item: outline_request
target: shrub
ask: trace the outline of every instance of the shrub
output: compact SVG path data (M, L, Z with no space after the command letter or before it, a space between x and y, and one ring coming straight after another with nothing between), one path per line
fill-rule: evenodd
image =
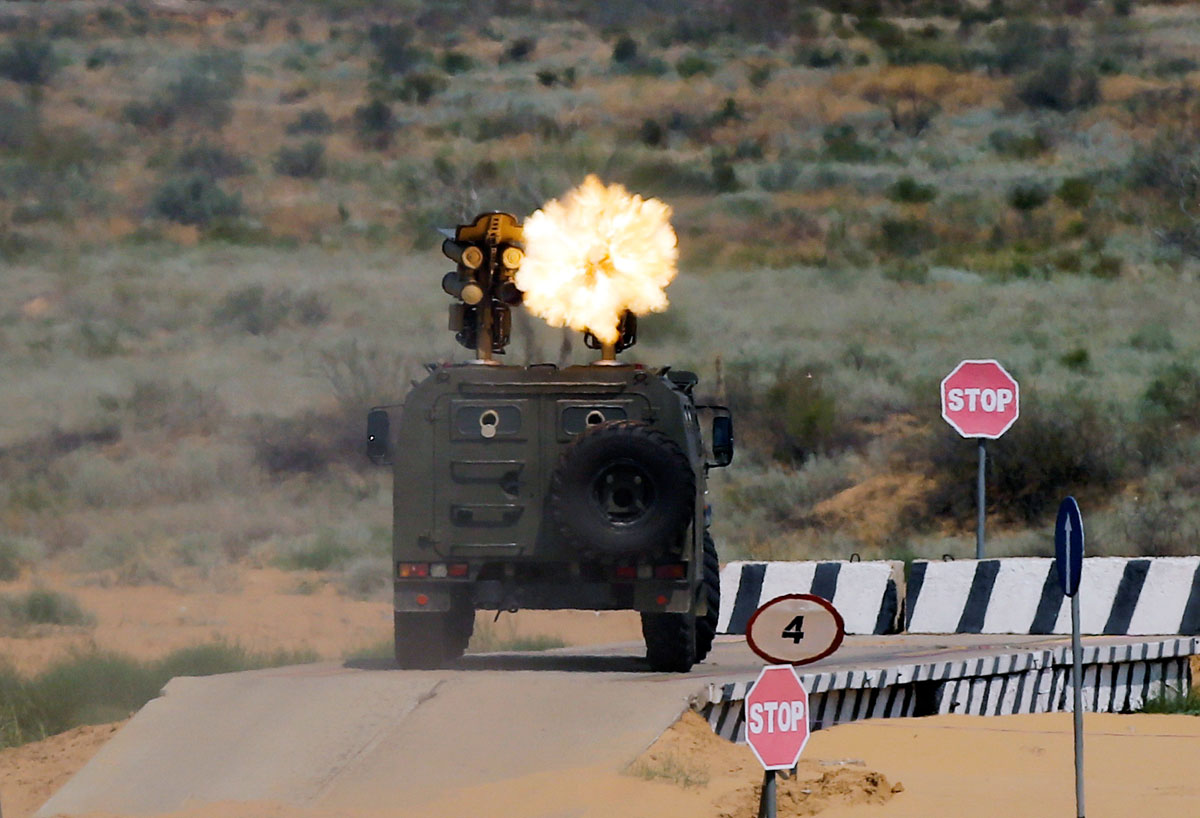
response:
M523 62L532 57L537 47L537 42L536 38L530 37L522 37L511 42L504 50L502 61L513 62Z
M60 66L50 40L19 38L10 42L0 50L0 76L22 85L36 88L49 82Z
M224 147L201 141L184 149L179 155L175 163L176 169L184 171L191 171L217 179L244 175L249 172L249 166L246 160L234 154Z
M689 53L676 62L675 69L681 78L688 79L700 74L706 75L711 75L715 70L715 66L710 62L700 55L695 53Z
M123 59L122 55L113 49L103 46L98 46L90 52L85 61L85 67L89 70L96 70L111 65L119 64Z
M132 102L125 107L124 114L127 121L141 129L155 131L166 129L181 120L198 127L221 129L232 117L232 100L240 91L244 83L244 69L241 53L228 51L213 51L191 57L186 61L177 78L158 92L147 102Z
M370 149L383 150L390 146L397 127L397 123L391 108L383 100L375 99L356 108L353 117L356 135L361 145Z
M987 443L989 470L987 496L989 511L1008 521L1040 525L1066 494L1100 500L1111 494L1132 471L1128 442L1122 434L1124 421L1119 411L1085 396L1070 394L1055 397L1023 400L1020 419L1002 438ZM912 464L928 469L935 483L927 498L927 511L933 518L966 521L974 519L977 450L942 423L931 418L931 429Z
M41 589L36 589L23 594L0 596L0 621L11 630L21 630L33 624L73 626L86 625L93 623L95 618L84 611L73 597L56 591Z
M333 122L329 115L321 108L313 108L300 112L294 120L286 126L286 132L290 135L308 134L325 135L333 132Z
M619 64L626 64L631 62L637 58L638 54L638 44L632 37L627 34L623 34L618 39L614 46L611 57L612 61Z
M290 296L286 293L277 292L268 294L262 285L252 284L228 292L214 310L212 316L213 324L230 326L253 335L263 335L272 333L285 321L291 309Z
M1018 99L1030 107L1043 108L1064 112L1095 104L1099 98L1099 85L1096 73L1090 69L1079 69L1071 53L1061 53L1053 56L1019 82L1016 93Z
M33 145L40 135L40 123L36 109L6 100L0 100L0 149L16 153L25 151Z
M41 549L39 544L26 539L6 537L0 540L0 581L12 581L19 577L24 568L34 563ZM17 499L10 487L9 504ZM36 500L33 505L40 506L42 501Z
M718 192L725 193L736 192L741 187L738 181L733 163L728 157L722 154L715 154L712 160L712 179L713 188Z
M1200 425L1200 371L1190 364L1180 361L1176 361L1159 370L1147 386L1142 397L1143 418L1146 423L1167 425L1182 424L1194 428Z
M1063 179L1055 195L1068 206L1077 209L1082 209L1088 205L1094 193L1094 186L1086 177L1075 176Z
M888 218L881 221L876 243L877 247L885 254L912 257L933 248L936 243L936 237L924 220L918 219L902 219Z
M353 550L339 541L333 531L323 529L313 539L296 542L277 557L276 562L279 566L291 570L301 570L322 571L341 566L347 562L354 554Z
M456 51L448 51L443 54L441 61L441 69L450 75L463 73L474 68L476 63L473 58L464 53Z
M411 73L405 76L397 92L398 98L404 101L425 104L436 94L444 90L449 84L448 80L440 74L425 72L420 73Z
M1040 185L1032 183L1019 183L1009 190L1006 198L1009 206L1023 213L1028 213L1042 206L1048 201L1050 194L1046 188Z
M666 140L666 134L664 128L655 120L646 118L643 122L639 130L639 140L645 145L649 147L664 147Z
M193 174L167 180L156 193L153 200L153 209L159 215L176 222L207 228L217 222L239 218L243 211L240 194L227 194L211 176L200 173Z
M315 179L322 177L325 173L326 169L324 158L325 148L321 142L314 140L308 140L298 145L285 145L277 152L274 163L274 169L278 173L296 178L304 178Z
M1002 156L1020 159L1032 159L1044 154L1052 148L1053 144L1050 135L1046 129L1039 128L1030 134L1024 135L1018 135L1007 129L998 129L989 134L989 144L996 153Z
M899 179L888 188L887 195L890 200L903 203L928 203L937 197L937 188L933 185L927 185L919 183L911 177L905 176Z
M256 463L272 474L279 475L320 473L336 462L361 459L358 425L349 425L343 416L322 415L310 412L291 418L261 417L256 420L250 433Z
M879 152L873 147L860 142L853 126L849 125L841 125L827 127L823 133L823 140L825 144L824 157L833 161L855 163L871 162L879 159Z
M1059 358L1059 362L1066 368L1073 371L1082 372L1086 372L1090 370L1091 366L1090 351L1084 347L1078 347L1065 353Z
M156 662L143 663L121 655L95 651L70 655L34 677L24 677L8 666L0 666L0 746L9 747L44 738L84 724L96 724L126 718L159 693L170 678L183 675L206 675L315 661L312 652L280 651L268 654L251 653L236 645L216 643L175 651Z
M410 28L397 24L374 24L369 28L368 37L374 47L376 55L375 70L385 74L403 74L418 64L424 55L412 44L413 33Z
M820 381L812 372L785 367L780 370L765 394L763 402L757 414L771 438L773 457L783 462L799 463L816 454L828 452L838 444L837 408L835 398L823 388Z

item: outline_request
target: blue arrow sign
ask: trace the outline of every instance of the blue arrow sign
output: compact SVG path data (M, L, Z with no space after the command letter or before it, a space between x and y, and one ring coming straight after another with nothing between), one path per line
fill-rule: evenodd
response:
M1061 587L1068 598L1074 596L1079 587L1082 570L1082 562L1084 547L1084 530L1078 503L1073 497L1068 497L1060 503L1055 528L1055 540L1056 564Z

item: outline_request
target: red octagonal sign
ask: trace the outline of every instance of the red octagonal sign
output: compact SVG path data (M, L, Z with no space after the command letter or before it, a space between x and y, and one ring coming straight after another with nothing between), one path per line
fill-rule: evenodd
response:
M790 769L795 766L810 734L809 723L808 694L792 665L772 665L764 668L744 699L747 742L766 770Z
M941 406L943 418L963 437L987 438L992 439L999 438L1013 425L1019 414L1019 388L1016 380L995 360L964 360L941 382Z

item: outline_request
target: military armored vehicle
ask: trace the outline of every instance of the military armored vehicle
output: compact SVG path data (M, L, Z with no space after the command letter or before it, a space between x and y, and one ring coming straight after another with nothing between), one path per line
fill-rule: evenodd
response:
M693 373L620 362L615 356L636 342L636 317L626 312L616 344L604 345L588 332L584 340L601 355L594 364L561 368L551 364L512 366L495 362L509 341L510 311L522 301L513 279L523 257L521 227L509 213L485 213L447 238L442 249L458 266L442 283L454 299L450 324L460 343L477 353L470 363L430 365L428 377L413 386L402 405L377 407L368 416L368 456L393 467L395 655L400 667L434 667L458 658L469 643L476 610L567 609L640 611L649 666L658 671L686 672L710 651L720 604L717 551L709 532L709 509L705 502L707 470L727 465L733 457L732 420L725 407L696 405ZM707 446L702 433L702 417L709 421Z

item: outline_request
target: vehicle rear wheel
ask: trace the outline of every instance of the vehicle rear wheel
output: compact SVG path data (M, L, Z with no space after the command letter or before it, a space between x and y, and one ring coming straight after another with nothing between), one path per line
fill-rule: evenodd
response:
M564 451L552 478L550 507L562 537L583 552L600 557L621 557L658 554L678 541L679 532L685 531L694 509L695 477L686 455L668 435L642 422L615 421L596 425L579 435Z
M653 671L687 673L697 661L696 650L697 646L696 629L697 618L694 614L662 612L641 613L643 637L646 645L647 659Z
M428 613L394 612L394 648L396 663L400 668L413 669L425 669L441 667L461 657L465 651L474 628L474 609L462 600L454 600L449 611Z
M702 578L702 592L707 604L706 613L696 621L696 662L702 662L710 652L716 633L720 607L720 590L719 561L715 543L707 529L704 534L704 544Z

